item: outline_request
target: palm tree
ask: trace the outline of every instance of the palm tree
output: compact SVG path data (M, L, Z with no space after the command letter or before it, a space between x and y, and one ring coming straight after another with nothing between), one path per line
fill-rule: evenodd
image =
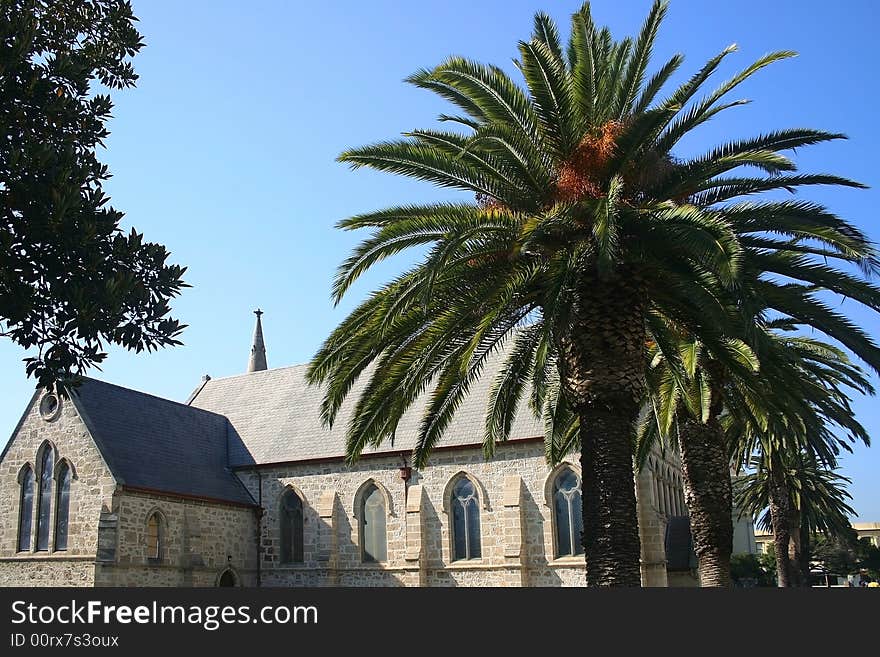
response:
M728 338L712 346L676 333L673 326L657 325L648 354L650 361L647 394L637 432L637 463L643 468L653 444L658 443L680 453L685 501L688 510L701 587L726 587L732 584L730 562L733 546L731 463L720 419L726 410L726 399L731 395L741 395L759 371L759 362L752 350L741 340Z
M743 250L727 213L751 222L764 239L785 244L793 233L815 239L830 251L841 250L858 231L841 220L830 226L816 205L765 204L756 209L719 205L740 195L819 184L859 186L835 175L794 175L795 164L780 151L836 139L842 135L803 129L778 131L722 145L697 158L677 158L673 151L681 138L721 111L745 102L724 100L731 91L757 71L794 53L785 50L764 56L697 101L702 86L735 47L727 47L663 99L656 99L684 59L676 54L648 78L648 64L667 3L657 1L636 39L614 40L609 29L594 26L588 4L573 15L571 36L564 52L555 26L545 14L537 14L532 39L519 44L524 89L500 69L457 57L411 76L408 81L450 100L462 113L440 116L457 130L414 130L401 139L345 151L339 159L352 165L400 174L471 193L476 201L394 207L342 220L340 228L374 230L341 266L332 291L337 303L358 277L377 262L408 249L430 246L421 262L371 295L329 337L310 364L309 381L327 384L322 414L330 425L356 379L368 377L348 428L347 458L356 460L363 449L393 437L400 416L424 393L428 399L413 459L421 467L491 352L508 349L487 410L486 454L505 438L527 386L532 408L575 417L583 478L584 542L588 585L639 585L640 576L633 470L633 431L645 390L647 326L655 314L670 317L700 340L717 340L730 323L730 305L723 301L735 288ZM742 167L757 168L759 175L725 175Z
M849 393L874 394L874 390L859 368L851 364L843 351L827 344L801 337L780 339L784 347L776 353L789 361L771 373L763 373L763 395L770 400L758 414L732 413L726 418L726 430L736 462L749 466L757 466L757 472L744 478L737 498L739 506L754 513L767 508L763 521L773 528L779 587L798 586L804 582L804 568L808 566L808 542L811 532L836 530L849 525L846 514L853 512L845 503L846 494L841 489L842 478L832 472L841 449L850 450L853 442L871 443L867 432L852 414ZM774 359L766 358L772 369L779 363ZM791 368L797 369L797 376L791 376Z
M653 341L649 399L640 429L641 463L654 438L669 440L680 450L686 501L690 514L701 583L705 586L730 586L729 562L733 537L731 520L732 504L729 450L719 420L729 396L737 397L741 414L764 408L765 415L775 408L787 412L803 403L798 389L793 400L785 387L767 387L765 377L755 374L761 366L755 352L741 340L726 339L717 344L705 344L681 333L670 321L660 318L652 324ZM832 263L854 263L870 270L875 264L872 243L854 239L845 251L825 251L820 262L807 260L801 250L808 246L799 240L777 246L772 254L751 244L750 223L734 223L745 247L738 294L744 325L740 332L768 362L768 375L779 381L803 376L804 359L815 360L820 352L831 369L811 372L817 378L842 367L860 391L868 384L856 370L849 370L842 352L820 343L785 339L780 342L780 336L768 327L810 328L842 341L876 371L880 371L880 353L871 337L826 306L815 293L819 289L854 298L873 310L880 308L880 290L865 281L844 272ZM800 283L787 280L784 284L769 277L778 273L795 274ZM750 393L745 389L758 385L759 394Z
M655 343L649 353L652 361L648 379L648 394L638 431L638 463L643 464L655 440L681 452L686 504L687 502L702 586L730 586L729 562L732 549L732 492L730 472L733 463L724 426L748 424L758 433L772 435L771 426L785 426L784 432L805 432L804 425L810 424L809 434L801 440L787 443L789 449L818 451L824 463L832 462L841 443L824 426L833 420L859 439L868 439L860 425L849 413L848 399L840 388L843 384L868 395L874 392L858 368L851 366L842 350L812 339L787 336L774 331L765 331L758 342L765 359L760 363L754 352L742 341L727 339L719 348L681 339L674 341L667 330L661 342L667 346L665 351Z
M775 527L784 523L785 529L777 536L774 531L774 546L776 553L787 553L786 566L777 568L777 579L780 586L808 585L813 537L818 534L829 536L845 536L852 530L849 517L856 514L848 503L852 496L845 490L851 480L818 463L815 459L796 452L777 461L780 472L774 476L759 457L756 471L738 479L735 486L735 503L739 509L757 519L757 526L766 532L774 529L772 510L785 517L776 519ZM784 539L787 532L790 540L787 545Z

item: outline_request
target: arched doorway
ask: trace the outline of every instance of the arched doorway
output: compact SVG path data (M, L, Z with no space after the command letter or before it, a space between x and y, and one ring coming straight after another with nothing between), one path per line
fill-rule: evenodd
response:
M238 586L237 578L234 572L230 569L226 569L220 576L218 580L217 587L233 587Z

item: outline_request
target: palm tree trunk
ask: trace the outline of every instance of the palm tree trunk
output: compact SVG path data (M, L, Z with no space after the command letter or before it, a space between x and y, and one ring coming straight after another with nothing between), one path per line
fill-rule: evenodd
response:
M774 535L774 545L777 564L777 577L778 587L787 588L792 586L789 547L791 532L789 525L791 516L789 507L790 503L786 484L780 474L775 474L775 469L771 467L769 475L769 482L768 493L772 527Z
M800 571L802 586L810 586L810 563L812 559L812 554L811 535L802 523L800 533L800 549L798 566Z
M580 419L581 456L586 580L588 586L641 586L640 545L637 519L633 461L634 426L644 388L646 335L644 319L646 305L642 282L630 272L619 272L613 279L601 279L595 275L586 275L580 282L570 312L567 330L557 336L560 377L567 402Z
M697 556L700 582L703 587L731 587L730 559L733 547L732 490L728 455L721 429L714 414L706 424L688 416L679 424L679 431L685 498L689 513L695 552Z
M805 586L806 581L803 575L802 562L802 546L801 542L802 536L800 514L796 509L792 509L790 513L789 527L790 531L789 556L789 563L791 571L790 576L790 585L794 587L801 587Z

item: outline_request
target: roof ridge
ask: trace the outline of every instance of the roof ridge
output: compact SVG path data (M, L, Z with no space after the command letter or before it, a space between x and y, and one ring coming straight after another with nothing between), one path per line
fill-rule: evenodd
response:
M229 420L225 415L217 413L181 402L163 397L140 390L90 377L82 376L82 380L115 388L147 397L163 402L189 409L197 410L198 412ZM76 393L76 387L72 387L72 392Z
M298 368L308 367L309 363L306 362L280 367L266 369L253 372L247 372L221 377L211 377L207 384L219 381L225 381L233 379L249 377L253 378L261 376L268 373L277 372L285 370L290 370Z

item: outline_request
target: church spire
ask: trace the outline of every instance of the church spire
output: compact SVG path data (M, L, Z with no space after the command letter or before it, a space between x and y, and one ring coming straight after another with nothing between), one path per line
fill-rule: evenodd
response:
M253 336L253 340L248 365L248 373L253 372L267 370L266 352L262 329L261 320L262 311L258 309L253 313L257 316L256 324Z

